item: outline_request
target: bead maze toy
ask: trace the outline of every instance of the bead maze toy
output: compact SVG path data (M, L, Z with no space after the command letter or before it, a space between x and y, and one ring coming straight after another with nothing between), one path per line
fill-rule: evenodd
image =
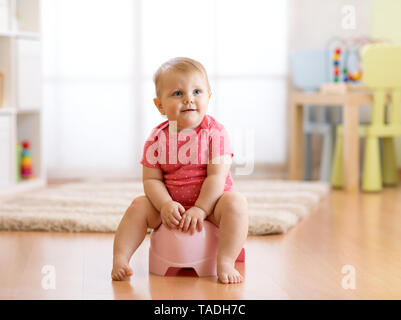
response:
M359 54L356 55L355 63L356 61L358 71L351 73L348 65L349 61L349 58L351 54L356 54L355 51L351 50L346 50L344 54L343 66L342 71L343 78L343 82L356 82L360 80L362 75L362 70L359 61ZM341 48L337 47L334 54L333 59L334 77L333 75L334 82L338 82L339 80L340 57L342 52Z
M334 73L333 78L334 82L338 82L339 80L339 70L340 58L341 50L340 48L336 48L333 57L333 65Z
M339 38L332 38L327 42L326 49L328 52L332 52L331 56L327 58L328 64L326 61L327 71L330 75L331 82L322 84L321 89L322 93L344 93L355 88L360 90L363 72L361 64L361 52L364 46L367 44L375 42L380 42L383 40L375 40L368 38L345 39Z

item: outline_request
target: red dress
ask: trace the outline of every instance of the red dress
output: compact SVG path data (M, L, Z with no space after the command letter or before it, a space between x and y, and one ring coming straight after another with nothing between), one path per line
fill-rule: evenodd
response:
M211 116L205 115L201 123L197 128L193 129L182 130L180 133L170 134L169 129L169 120L163 122L153 129L151 134L145 143L141 164L151 168L158 168L162 170L165 185L172 199L182 204L186 210L194 205L199 195L203 182L207 175L207 165L211 159L228 154L233 157L232 148L228 134L223 125L218 122ZM225 181L224 191L228 191L232 190L233 182L230 171Z

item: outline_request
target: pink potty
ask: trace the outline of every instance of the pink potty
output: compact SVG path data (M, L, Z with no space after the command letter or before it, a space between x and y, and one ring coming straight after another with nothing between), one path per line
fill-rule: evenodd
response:
M172 269L193 268L198 276L217 276L216 266L218 243L218 229L215 225L208 221L204 221L202 232L197 231L192 235L188 232L183 232L179 230L169 229L162 224L152 232L150 237L149 260L149 272L164 276L172 273L168 272ZM242 249L237 261L244 261L245 255L244 249Z

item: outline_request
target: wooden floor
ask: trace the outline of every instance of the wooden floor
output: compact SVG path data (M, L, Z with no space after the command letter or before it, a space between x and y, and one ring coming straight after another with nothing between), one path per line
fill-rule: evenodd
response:
M333 191L316 210L286 234L260 237L249 237L246 244L246 262L238 264L239 271L245 276L244 284L226 285L218 283L215 277L200 278L187 276L163 277L148 274L148 236L130 262L135 272L130 282L112 282L111 277L113 234L24 232L0 231L0 299L401 299L401 187L373 194L348 195L340 191ZM46 265L54 266L55 275L55 289L45 289L49 275L42 269ZM353 269L356 289L346 289L348 284L352 287Z

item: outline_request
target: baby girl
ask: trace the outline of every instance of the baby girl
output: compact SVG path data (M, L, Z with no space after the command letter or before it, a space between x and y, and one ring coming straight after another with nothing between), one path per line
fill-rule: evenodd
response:
M113 253L113 269L111 275L113 280L127 280L134 273L129 265L130 258L146 236L147 228L155 229L162 223L170 228L192 233L202 230L204 219L208 220L219 228L219 243L217 261L217 269L218 279L223 283L237 283L242 281L243 277L235 268L235 261L245 242L248 230L248 211L246 198L241 194L233 190L233 182L230 171L231 162L233 155L228 135L223 126L207 113L211 92L206 71L199 62L188 58L174 58L163 64L154 75L156 91L155 105L161 114L166 116L168 120L158 125L146 141L141 162L143 166L143 183L145 195L135 198L121 220L115 235Z

